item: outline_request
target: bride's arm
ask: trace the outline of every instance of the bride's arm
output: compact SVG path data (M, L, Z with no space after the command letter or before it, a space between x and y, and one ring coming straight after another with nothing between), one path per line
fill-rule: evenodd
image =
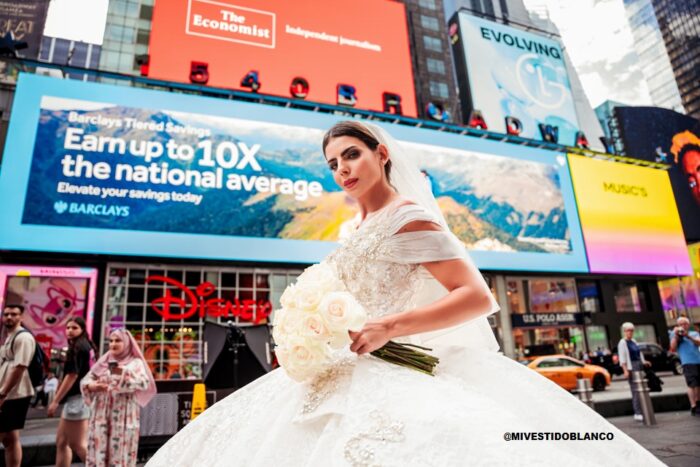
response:
M391 339L450 327L482 314L492 306L492 298L489 291L483 284L483 280L476 268L471 268L461 259L448 260L423 263L422 265L450 292L440 299L427 305L407 311L368 321L363 330L357 333L351 333L353 343L350 348L359 354L369 353L381 347ZM440 228L428 222L412 222L401 231L439 230Z

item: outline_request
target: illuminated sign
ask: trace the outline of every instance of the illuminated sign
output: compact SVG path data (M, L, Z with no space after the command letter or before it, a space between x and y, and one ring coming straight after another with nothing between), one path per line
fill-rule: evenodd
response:
M188 319L195 317L202 319L207 317L220 318L232 318L237 317L242 320L258 324L269 316L272 311L272 303L267 300L240 300L236 298L232 301L216 297L216 286L208 281L199 285L192 290L177 280L167 277L154 275L147 278L146 283L152 285L164 284L168 286L165 290L164 296L156 298L151 301L151 308L166 321ZM178 292L176 296L172 294L173 289Z
M591 273L617 273L671 275L687 275L692 272L682 229L667 171L570 155L569 160Z
M250 0L170 0L155 2L149 48L149 77L189 83L192 63L207 63L206 78L192 81L218 87L246 90L287 97L291 96L321 103L347 105L381 112L384 108L383 94L389 93L400 97L402 114L416 117L416 105L405 8L399 1L356 0L351 2L300 0L292 2L261 2Z
M460 89L465 98L462 103L464 116L469 116L474 109L480 111L490 130L502 133L513 133L506 118L516 118L520 124L520 136L533 139L540 139L572 146L576 143L576 133L580 130L561 45L557 41L460 12L451 21L450 30Z
M19 80L0 178L0 197L5 203L0 248L8 250L48 251L142 256L303 263L317 262L335 249L342 224L356 215L356 208L335 182L320 148L324 132L340 119L336 116L264 105L22 74ZM494 269L586 272L586 261L567 161L564 154L401 125L383 124L386 130L405 145L406 153L424 172L451 227L480 267Z
M511 317L513 327L530 327L553 326L575 326L583 324L583 313L527 313L525 314L512 314Z

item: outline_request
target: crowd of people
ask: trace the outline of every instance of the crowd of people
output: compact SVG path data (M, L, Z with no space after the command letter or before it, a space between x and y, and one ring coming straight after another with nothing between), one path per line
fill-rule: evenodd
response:
M99 351L88 335L84 318L74 317L67 322L66 333L69 345L60 382L52 372L44 377L42 367L37 378L37 365L42 366L42 352L32 334L21 325L25 307L17 304L8 304L3 308L2 321L5 337L0 353L0 437L5 449L5 466L18 467L22 464L22 450L19 433L24 427L29 407L41 403L47 407L47 416L52 417L58 414L58 407L62 405L56 439L56 466L70 466L75 455L89 466L105 466L109 465L132 466L136 464L139 434L140 408L146 406L156 392L155 381L139 347L132 335L124 329L116 329L109 334L109 350L90 365Z

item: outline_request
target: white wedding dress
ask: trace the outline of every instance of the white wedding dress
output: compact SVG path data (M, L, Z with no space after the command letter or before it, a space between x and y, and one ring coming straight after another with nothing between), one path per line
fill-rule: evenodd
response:
M370 356L359 357L349 352L313 383L301 385L289 378L282 368L273 371L212 406L167 442L148 463L148 467L201 466L440 466L486 465L491 466L543 465L640 466L663 465L653 455L569 393L528 368L496 352L467 346L439 346L431 352L441 358L435 377L393 365ZM395 233L410 221L431 219L429 212L418 206L394 202L369 216L357 230L353 229L339 248L326 259L356 298L374 316L400 312L413 307L422 282L431 276L419 263L435 257L461 255L443 251L451 248L444 232ZM506 441L503 434L512 432L539 433L611 433L614 440L586 441Z

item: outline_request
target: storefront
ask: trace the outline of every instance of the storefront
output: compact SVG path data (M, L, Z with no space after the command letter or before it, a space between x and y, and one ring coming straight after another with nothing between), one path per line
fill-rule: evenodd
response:
M201 379L207 343L203 341L203 330L206 322L225 324L230 321L237 326L249 326L255 324L267 324L272 311L279 307L279 299L283 291L300 273L300 269L275 269L163 264L108 263L102 320L101 347L105 348L110 329L124 327L130 330L142 346L144 355L157 379Z

